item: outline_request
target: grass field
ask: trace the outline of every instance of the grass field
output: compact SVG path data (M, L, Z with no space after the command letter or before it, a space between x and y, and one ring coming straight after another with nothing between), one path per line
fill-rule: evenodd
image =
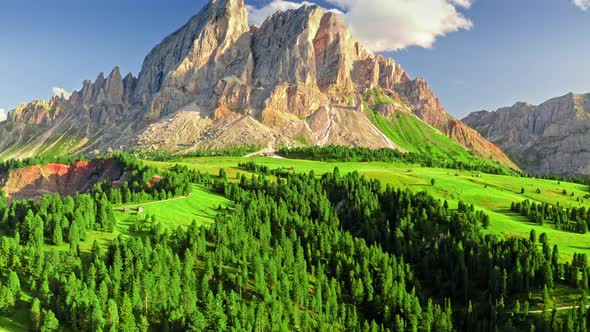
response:
M13 315L9 316L0 315L0 332L8 331L13 332L27 331L31 331L32 327L30 319L30 309L32 298L26 294L22 293L21 298L17 301L15 306Z
M342 173L356 171L368 177L378 179L383 183L397 187L408 188L413 191L426 191L437 198L447 200L452 208L460 201L475 205L476 209L482 210L491 216L491 224L487 232L507 236L528 236L531 229L535 229L538 234L546 232L551 242L559 245L561 258L569 260L575 252L585 252L590 254L590 234L579 234L556 230L550 225L541 226L528 221L528 219L510 211L510 206L513 201L529 200L554 204L558 202L563 206L585 206L590 209L590 199L583 198L588 192L587 186L578 184L539 179L483 174L477 178L477 172L460 172L448 169L413 167L408 165L373 162L369 163L339 162L334 163L299 160L256 157L247 159L243 158L211 157L213 158L190 158L182 159L178 162L161 162L145 161L150 165L161 168L168 168L179 162L190 168L217 175L220 168L224 168L230 178L235 178L238 173L246 174L249 173L236 167L240 162L251 161L269 166L270 168L293 167L296 172L308 172L312 170L318 175L333 171L334 167L338 167ZM435 179L435 185L431 186L431 179ZM526 193L520 193L523 187ZM565 188L567 195L562 195ZM537 194L537 188L541 193Z
M116 234L129 235L129 226L133 224L137 218L144 219L149 216L155 216L157 221L164 227L173 230L179 227L188 227L194 220L200 225L210 225L219 211L218 210L219 206L224 208L230 205L229 201L223 197L211 193L201 186L193 185L192 193L187 197L182 197L164 201L147 202L141 204L125 205L132 209L126 213L122 207L115 208L115 215L118 220L117 225ZM141 206L144 210L143 213L138 216L138 210Z

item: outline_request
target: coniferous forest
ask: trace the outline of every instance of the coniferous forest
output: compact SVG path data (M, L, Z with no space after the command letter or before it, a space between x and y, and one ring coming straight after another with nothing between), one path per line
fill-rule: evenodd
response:
M338 168L322 176L269 169L250 163L241 166L259 173L230 180L222 169L218 177L177 166L161 173L129 155L115 156L130 178L118 187L106 181L95 185L90 192L70 197L47 195L39 201L15 201L8 205L0 195L0 223L4 235L0 239L0 312L9 316L23 294L31 298L27 314L35 331L81 330L86 331L209 331L516 331L588 331L590 316L583 299L580 307L558 312L546 306L541 314L530 312L526 295L564 285L584 291L589 288L587 255L575 255L573 262L560 263L558 249L545 234L531 233L529 238L503 238L483 233L491 218L468 204L452 206L423 192L415 193L386 186L355 173L341 174ZM161 200L189 194L192 183L200 184L233 201L233 206L221 209L211 227L192 226L171 231L156 224L131 237L118 236L109 244L94 243L90 252L82 252L79 246L89 231L112 232L114 227L113 206L134 201ZM547 210L543 215L567 215L575 221L580 212ZM148 182L158 172L163 180L154 185ZM67 244L70 250L55 251L51 246ZM533 216L544 209L526 205Z

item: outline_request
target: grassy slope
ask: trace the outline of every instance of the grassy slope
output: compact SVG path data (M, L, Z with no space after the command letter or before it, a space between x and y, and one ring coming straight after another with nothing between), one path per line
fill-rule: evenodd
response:
M436 198L448 200L452 208L460 201L475 205L477 209L485 211L491 218L490 233L508 236L527 236L532 228L539 234L545 231L552 243L559 244L561 259L570 259L574 252L585 252L590 254L590 234L583 235L555 230L549 225L540 226L530 222L525 218L508 210L512 201L528 200L554 204L558 202L563 206L585 206L590 208L590 200L582 198L587 193L587 187L583 185L546 180L484 174L479 178L474 176L475 172L464 172L457 176L455 171L447 169L413 167L407 165L384 163L330 163L299 160L264 158L219 158L194 158L184 159L180 162L192 169L218 174L220 168L225 168L230 178L234 178L239 173L247 173L237 167L238 163L249 160L274 168L285 167L294 167L297 172L308 172L312 170L318 174L330 172L337 166L341 172L357 171L369 177L381 180L385 184L389 184L397 187L408 188L413 191L427 191ZM155 162L147 161L151 165L163 168L172 166L177 163ZM436 185L431 187L430 182L434 177ZM567 197L562 194L562 189L567 189ZM525 194L520 194L521 188L525 188ZM541 190L541 194L536 193L537 188ZM578 197L584 202L577 202ZM569 196L573 192L575 196Z
M408 151L423 153L428 155L446 158L450 157L455 160L467 162L475 158L471 153L435 128L429 125L411 113L411 109L400 101L396 101L386 96L378 89L374 89L365 97L372 100L372 104L366 103L365 112L367 116L375 126L379 128L389 139ZM390 104L400 111L391 119L386 118L376 111L377 107L382 104Z
M466 162L475 158L471 153L434 128L421 121L412 114L400 113L395 116L395 121L392 121L378 114L370 114L369 118L388 138L408 151L422 153L433 156L446 157L450 157L455 160Z
M31 331L31 325L29 313L29 309L31 305L29 302L19 301L15 310L13 316L0 316L0 332L7 331L14 332L27 331Z
M86 144L87 140L79 136L75 130L68 130L64 133L54 133L44 140L39 144L30 143L17 145L10 148L0 153L0 160L4 160L27 157L34 155L39 156L61 156L73 154ZM39 138L42 132L35 132L36 129L32 128L30 133L27 133L23 136L31 136L37 138Z
M189 226L194 220L200 225L210 225L219 211L218 206L226 207L230 205L230 202L222 196L214 195L201 186L193 185L193 192L186 198L178 198L165 201L158 201L149 203L130 205L131 212L124 212L122 208L117 208L115 214L118 221L116 233L125 235L129 234L129 226L133 224L136 218L144 218L147 216L155 215L158 222L168 229L173 230L180 226L184 227ZM144 208L143 215L137 216L137 210L139 206Z

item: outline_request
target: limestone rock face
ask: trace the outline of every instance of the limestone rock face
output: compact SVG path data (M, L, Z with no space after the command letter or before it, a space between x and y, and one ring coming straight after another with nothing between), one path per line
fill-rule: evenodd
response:
M411 105L416 115L429 124L436 127L446 126L449 120L449 116L444 109L438 98L432 93L429 86L423 78L417 78L416 80L404 82L395 86L395 90Z
M246 84L250 81L252 66L252 56L250 48L250 36L246 9L242 0L218 0L209 2L202 11L176 32L165 39L149 53L144 61L135 93L135 101L147 106L146 119L156 120L179 109L186 104L195 100L198 95L211 97L212 90L223 77L234 77Z
M7 122L16 122L31 125L44 125L53 122L58 115L59 110L52 110L50 106L52 102L48 103L42 100L38 100L27 104L21 104L14 110L8 114Z
M480 132L484 137L496 143L509 155L529 172L547 174L590 174L590 152L588 148L590 141L590 95L570 94L552 99L538 106L524 103L517 103L511 107L502 108L494 112L480 111L471 114L463 120Z
M318 7L314 6L304 6L297 10L276 13L264 22L260 28L254 31L252 47L255 65L254 70L254 85L263 87L288 82L300 82L304 84L315 84L317 80L313 42L318 30L324 12Z
M11 113L7 124L0 125L0 134L9 138L0 141L0 158L20 155L1 155L10 148L28 147L29 154L50 151L57 138L62 146L66 137L74 137L73 142L67 144L71 152L103 151L122 148L159 149L178 151L226 147L234 145L256 145L270 148L282 145L317 145L340 144L357 146L401 148L380 131L367 116L376 111L389 118L397 111L412 112L421 119L481 156L491 157L512 166L510 160L491 144L458 121L449 116L423 79L412 80L402 67L393 60L373 54L356 41L339 14L326 12L317 6L305 5L296 10L280 11L269 17L260 27L248 26L248 14L243 0L210 0L202 10L177 31L166 38L147 55L138 78L130 74L123 78L118 67L107 76L101 73L94 82L88 81L68 99L60 98L23 105ZM366 108L364 98L372 89L377 89L400 103L396 105L377 105L378 109Z
M368 59L372 56L364 47L354 40L349 30L344 23L340 15L333 13L326 13L322 18L318 32L314 40L314 48L316 59L316 68L318 72L318 78L317 82L319 87L322 91L327 91L332 87L342 91L354 91L355 87L353 82L352 75L355 63L363 60ZM372 78L371 83L375 84L376 80ZM373 74L378 71L372 70Z
M208 2L202 12L192 18L187 24L165 39L149 53L145 60L140 74L136 93L136 97L145 104L152 96L166 87L193 92L205 90L210 87L222 77L240 73L240 68L233 68L235 72L227 71L226 67L230 65L241 56L248 56L248 54L239 54L238 42L244 35L248 36L247 13L242 0L220 0Z

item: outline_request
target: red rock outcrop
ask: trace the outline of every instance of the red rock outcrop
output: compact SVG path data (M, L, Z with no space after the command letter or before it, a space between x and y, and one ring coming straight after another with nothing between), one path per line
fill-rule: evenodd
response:
M43 194L59 193L61 195L74 195L79 192L84 192L90 190L97 182L107 179L116 180L122 176L120 166L116 160L112 159L107 159L103 160L94 160L89 162L83 161L70 165L52 163L45 165L37 165L14 170L9 173L0 176L0 184L3 184L3 189L6 193L9 201L13 200L30 199L36 200L40 199Z

